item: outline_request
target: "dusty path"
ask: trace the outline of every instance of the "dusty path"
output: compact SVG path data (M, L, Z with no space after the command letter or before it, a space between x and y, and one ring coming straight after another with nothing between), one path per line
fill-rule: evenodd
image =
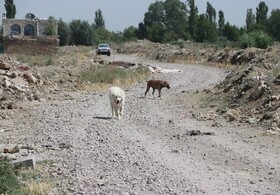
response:
M189 90L207 88L221 81L225 75L225 71L207 67L155 63L151 65L174 69L180 69L182 73L154 74L150 77L170 80L172 89L162 89L162 99L153 99L150 92L147 99L143 98L145 87L145 82L126 90L126 99L125 116L124 120L110 119L110 108L107 94L82 94L72 93L70 100L43 103L30 107L31 116L12 123L12 133L19 136L13 136L5 140L4 134L0 135L0 142L9 142L33 145L39 149L34 155L41 160L51 160L47 170L53 178L62 179L57 181L57 189L53 190L53 194L169 194L279 194L280 190L280 146L278 137L263 136L263 131L259 129L251 129L245 126L230 124L220 121L221 127L211 126L211 121L199 121L192 117L191 109L193 105L177 101L184 95L187 99L187 94L182 94L183 90ZM203 133L210 132L210 135L189 136L189 132L198 130ZM126 58L123 56L111 56L110 60L120 60ZM71 145L70 149L57 149L61 144Z

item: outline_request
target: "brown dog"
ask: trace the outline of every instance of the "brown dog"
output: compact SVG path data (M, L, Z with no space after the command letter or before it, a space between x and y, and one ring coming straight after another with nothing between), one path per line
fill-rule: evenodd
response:
M170 86L168 82L167 81L159 80L150 80L148 81L147 82L147 86L145 94L145 99L146 97L146 95L150 88L151 88L152 86L153 90L152 94L154 98L154 94L156 88L157 89L159 94L158 98L159 97L161 97L161 92L162 88L166 87L168 90L170 87Z

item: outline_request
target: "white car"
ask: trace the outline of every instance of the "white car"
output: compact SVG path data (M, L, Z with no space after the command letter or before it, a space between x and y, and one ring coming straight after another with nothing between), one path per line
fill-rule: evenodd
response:
M105 55L110 56L111 54L111 49L109 45L110 44L103 43L101 44L99 44L96 48L96 54L99 55Z

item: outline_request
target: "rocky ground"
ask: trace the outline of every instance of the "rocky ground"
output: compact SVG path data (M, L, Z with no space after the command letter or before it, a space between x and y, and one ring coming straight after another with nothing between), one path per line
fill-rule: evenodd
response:
M1 84L0 91L1 101L0 146L17 145L20 152L2 154L12 159L34 156L37 162L44 162L44 173L53 179L53 186L49 194L278 194L280 189L279 142L279 50L277 46L264 50L203 49L197 50L187 47L183 49L176 46L155 44L144 41L128 43L117 49L111 57L104 56L98 57L90 52L89 58L77 63L77 66L65 66L66 57L60 64L53 66L33 68L7 56L1 56L0 70ZM159 72L152 73L150 78L165 79L171 83L171 89L162 91L162 99L152 97L150 92L147 99L143 98L146 81L141 82L125 89L127 97L124 120L111 119L107 92L79 91L76 82L79 75L79 70L98 63L113 63L120 61L157 67ZM163 74L162 70L179 70Z

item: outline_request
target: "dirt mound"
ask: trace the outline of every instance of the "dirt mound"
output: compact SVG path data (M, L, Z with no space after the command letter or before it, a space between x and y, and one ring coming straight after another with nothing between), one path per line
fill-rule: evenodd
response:
M50 90L54 90L56 85L52 81L44 79L39 72L34 70L30 66L19 61L15 60L10 57L6 55L1 55L0 58L0 115L0 119L10 118L11 116L9 110L20 108L17 104L18 101L31 101L36 100L41 101L45 101L43 93L43 91L49 92Z

